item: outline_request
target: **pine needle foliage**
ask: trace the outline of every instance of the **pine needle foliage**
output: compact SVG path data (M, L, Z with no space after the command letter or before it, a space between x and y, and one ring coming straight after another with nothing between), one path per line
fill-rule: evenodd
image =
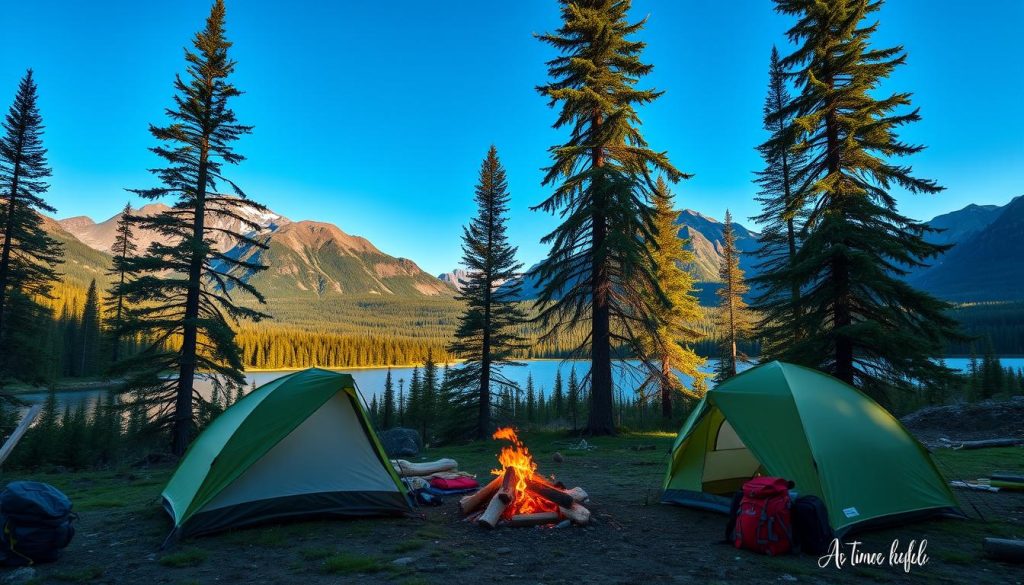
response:
M560 216L561 224L541 241L551 246L548 257L535 268L541 289L538 297L539 321L546 330L545 338L557 338L584 323L590 329L575 353L591 357L589 380L591 400L587 431L592 434L615 433L611 366L613 346L624 346L640 353L639 333L655 324L657 307L650 306L648 291L658 291L659 305L665 302L656 278L648 244L654 236L653 172L661 172L673 182L685 176L671 164L666 153L652 150L639 131L640 121L636 108L656 100L662 92L635 87L653 68L639 59L646 44L632 39L647 21L631 23L627 18L632 3L628 0L560 0L562 24L556 32L540 35L540 40L556 49L559 55L547 63L550 82L537 88L559 112L553 127L569 129L569 140L550 149L552 161L542 182L554 192L535 208Z
M182 455L199 425L215 411L192 386L197 373L208 375L215 385L215 395L227 396L244 384L243 363L231 324L241 319L259 320L267 316L253 308L236 305L234 297L239 291L263 302L262 295L242 277L266 268L256 261L230 256L214 247L214 237L265 250L265 243L238 231L211 226L213 217L233 221L250 234L260 228L244 211L266 211L265 207L246 198L245 193L222 174L225 165L240 164L245 158L233 150L233 142L251 132L251 127L239 124L228 102L242 93L228 80L236 64L227 56L231 44L225 36L225 8L222 0L215 1L204 29L195 35L192 49L186 49L187 75L176 77L174 106L166 111L170 125L150 127L150 132L161 144L150 149L168 164L152 171L164 185L155 188L131 190L146 199L175 198L171 210L150 217L131 216L132 225L163 235L142 254L126 261L126 266L140 275L119 288L127 300L137 306L125 333L146 333L151 341L142 353L121 363L123 368L134 373L128 391L141 389L157 424L171 429L172 452ZM220 192L220 185L230 186L232 193Z
M3 134L0 138L0 376L17 373L13 367L5 366L6 356L17 353L15 346L27 340L13 327L7 325L13 321L37 321L48 313L34 303L33 297L49 297L52 287L58 278L57 267L62 261L62 247L44 231L41 212L55 213L55 209L42 198L49 186L45 179L52 174L47 162L47 151L42 142L44 127L37 103L37 87L30 68L20 82L13 102L2 124ZM12 296L17 296L20 301L11 303Z
M752 332L752 318L743 296L750 290L744 279L744 271L740 268L739 257L740 253L736 246L731 213L727 209L724 219L722 253L719 275L722 285L716 293L719 297L718 316L718 336L720 340L720 354L716 372L716 380L722 381L737 374L738 364L750 359L738 349L739 341L750 337Z
M509 243L507 232L508 194L506 174L495 147L491 146L481 166L475 193L478 214L463 231L463 264L467 270L468 276L459 298L466 305L449 351L465 361L452 373L448 386L454 390L450 427L446 433L451 439L472 436L477 439L488 439L492 432L492 394L513 383L502 374L502 367L520 365L511 358L514 353L527 348L518 331L526 316L517 300L522 282L516 279L523 267L516 259L517 248Z
M943 190L934 180L915 177L912 168L893 161L919 152L925 148L899 139L898 130L921 119L917 109L910 110L910 93L883 94L879 85L907 60L903 47L873 48L870 43L879 23L866 24L866 19L880 8L883 2L864 0L778 0L776 9L797 19L787 35L798 48L780 64L792 72L800 92L777 117L791 116L790 127L796 135L795 151L806 157L806 166L800 173L798 190L809 198L808 214L793 268L782 277L800 285L801 295L795 307L801 337L778 357L819 368L883 401L890 388L912 390L917 384L933 385L948 377L949 370L931 358L941 354L944 341L959 336L956 323L948 314L950 305L910 286L904 278L910 269L926 264L948 248L924 240L932 229L899 213L892 189L898 188L914 194L932 194Z
M763 108L764 128L770 135L757 149L765 163L765 168L757 173L756 183L761 187L757 198L763 213L753 218L761 227L757 257L758 276L750 280L756 290L755 308L759 317L758 332L762 341L762 359L775 359L791 343L800 339L797 307L800 297L801 283L791 278L806 214L807 198L801 187L800 175L806 164L806 153L794 149L796 134L792 124L791 97L787 84L787 78L777 48L773 46L770 61L768 90Z
M130 204L126 204L115 228L115 239L111 249L113 256L112 268L107 272L113 283L108 291L107 299L104 307L108 316L108 328L111 339L111 357L112 363L116 363L120 358L122 332L126 326L129 315L129 308L125 302L124 288L126 283L135 277L131 270L130 261L136 256L138 249L134 236L131 221L132 210Z
M705 375L700 369L706 361L696 354L692 347L703 336L696 327L703 315L693 288L694 278L689 271L694 262L694 253L689 249L690 241L679 236L678 212L675 208L674 197L663 177L658 177L654 194L654 236L652 254L656 279L664 293L666 302L662 303L656 291L651 291L650 305L656 308L656 326L642 333L641 341L647 356L660 364L660 371L648 373L647 377L638 387L639 400L646 402L649 389L654 388L659 398L663 420L672 420L673 393L680 392L692 399L699 399L707 389L704 382ZM677 373L688 375L694 382L688 389Z

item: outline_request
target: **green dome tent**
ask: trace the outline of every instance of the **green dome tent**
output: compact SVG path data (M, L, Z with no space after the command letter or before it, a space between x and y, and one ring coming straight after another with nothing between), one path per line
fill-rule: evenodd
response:
M173 537L202 534L286 517L396 515L410 510L405 490L384 452L363 409L352 376L313 368L271 381L242 398L213 421L194 441L162 493L164 506L174 521Z
M663 502L728 512L731 497L745 481L758 474L783 477L795 481L797 493L817 495L827 506L831 526L839 537L853 529L896 519L900 520L947 512L960 513L955 498L924 448L915 440L891 414L858 390L814 369L773 361L741 373L709 391L684 423L672 448L664 486Z

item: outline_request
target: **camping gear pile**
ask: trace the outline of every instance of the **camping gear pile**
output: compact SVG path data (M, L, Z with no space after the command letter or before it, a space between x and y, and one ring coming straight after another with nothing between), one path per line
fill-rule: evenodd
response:
M987 478L980 478L976 480L956 480L950 481L950 486L981 491L996 492L1003 490L1020 491L1024 491L1024 475L1004 473L993 473Z
M431 462L413 463L403 459L391 460L390 462L406 487L409 493L418 503L428 505L439 505L443 503L440 497L450 495L456 495L479 490L479 483L472 474L458 470L458 465L455 460L446 458Z
M732 496L757 475L792 479L799 496L814 495L827 511L827 524L839 539L852 530L946 513L961 515L955 498L924 448L887 411L857 389L816 370L774 361L749 369L708 391L684 424L672 448L661 501L728 513Z
M170 538L202 534L278 519L300 517L348 517L404 514L411 510L404 488L377 439L350 375L310 368L277 379L249 393L214 420L193 442L162 494L165 508L175 524Z
M794 483L783 478L769 477L757 477L745 483L742 490L735 495L732 502L726 527L726 541L739 549L745 549L773 556L796 550L813 555L821 555L826 551L835 537L828 521L828 512L822 501L812 494L794 498Z
M73 523L77 517L72 511L72 503L64 493L49 484L31 481L10 482L0 494L0 558L6 566L28 565L55 561L63 548L67 547L75 533Z
M528 450L522 443L512 428L501 428L494 433L493 438L510 441L513 446L503 447L498 459L502 466L501 470L493 470L494 479L475 494L461 498L460 510L467 520L488 528L503 526L519 527L549 525L562 523L584 525L590 521L590 511L583 505L588 499L588 495L581 487L565 490L563 485L551 482L536 473L536 464Z

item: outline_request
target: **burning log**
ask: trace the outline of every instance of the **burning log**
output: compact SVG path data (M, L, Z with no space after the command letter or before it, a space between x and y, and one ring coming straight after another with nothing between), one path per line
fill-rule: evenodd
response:
M509 525L513 527L524 527L555 523L559 521L560 517L558 512L542 512L538 513L514 515L509 520Z
M498 490L502 483L503 476L496 476L491 482L476 492L460 499L460 511L464 516L485 505L494 495Z
M507 508L507 503L503 501L500 497L494 496L489 502L486 508L477 520L477 524L484 527L495 528Z
M485 510L477 521L478 525L492 528L496 527L499 521L504 514L507 507L513 500L515 495L516 481L516 474L514 469L509 468L495 481L500 480L500 485L496 491L495 495L491 498Z
M571 508L574 501L574 497L566 492L542 482L531 479L527 481L527 489L539 496L561 507Z
M574 502L569 508L563 507L559 507L559 512L566 518L579 525L585 525L589 523L590 515L590 511L582 505Z
M498 489L496 497L502 500L506 505L514 499L517 480L516 472L514 468L509 468L504 471L500 488Z

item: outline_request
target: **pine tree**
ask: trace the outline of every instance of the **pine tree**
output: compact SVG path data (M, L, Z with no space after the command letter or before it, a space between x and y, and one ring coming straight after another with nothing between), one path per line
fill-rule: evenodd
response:
M506 387L512 383L501 371L504 366L519 365L510 358L514 352L525 347L519 328L526 318L516 301L520 292L520 281L515 278L523 266L515 258L518 249L510 244L506 233L509 196L505 171L498 157L496 149L492 144L481 166L474 198L477 205L477 215L463 231L462 262L469 274L459 298L466 304L449 351L465 360L453 375L451 386L460 390L453 419L456 423L451 430L452 435L472 435L479 439L488 439L492 430L492 389Z
M757 173L757 182L761 189L757 199L762 207L762 213L753 219L761 226L757 255L759 275L751 281L757 285L756 309L759 316L758 330L764 342L762 346L762 359L771 359L781 354L788 345L800 338L797 308L801 292L801 283L795 280L792 274L806 210L806 190L800 179L802 170L806 165L806 155L794 149L795 134L792 125L791 97L787 88L786 73L781 63L777 48L773 46L770 61L768 90L764 106L764 128L769 134L769 138L757 148L765 164L765 168Z
M224 35L225 9L223 0L216 0L204 29L194 37L194 50L186 50L187 78L176 78L175 108L166 110L172 124L163 127L151 126L151 134L163 144L150 149L168 163L165 168L153 170L164 186L132 191L148 200L176 196L174 207L156 216L132 216L133 225L165 235L168 241L152 243L144 254L129 261L128 266L140 276L119 287L129 301L139 306L125 334L147 333L153 342L137 356L123 362L123 367L137 370L128 387L146 389L146 397L162 415L159 422L170 427L174 454L183 454L197 426L192 414L204 412L207 406L192 385L197 371L210 372L213 383L223 389L245 384L242 360L231 324L241 319L259 320L267 315L235 303L234 295L243 292L263 303L263 296L243 277L266 268L255 260L246 260L216 250L213 237L265 250L265 243L236 231L210 225L217 218L238 223L240 230L255 231L260 228L245 211L266 211L265 207L246 199L242 190L222 174L224 166L241 162L245 158L233 151L232 144L252 129L238 123L228 101L241 93L228 80L236 64L227 55L231 44ZM229 185L234 194L219 193L218 185ZM167 278L166 272L180 273L181 278ZM164 376L167 370L175 371L177 376Z
M678 222L679 212L675 210L673 196L663 178L659 177L653 194L655 207L653 242L653 257L656 278L664 294L664 301L658 300L656 291L648 291L651 306L658 308L655 312L656 321L641 335L646 355L653 361L660 362L660 370L653 369L639 387L641 393L652 384L658 384L663 418L670 421L672 414L672 393L678 391L698 400L705 392L704 373L700 370L705 361L690 347L702 337L696 326L703 315L693 289L693 277L689 271L694 262L694 254L688 249L689 240L679 238ZM693 378L693 387L688 389L679 377L677 371Z
M418 366L414 366L410 382L406 416L410 427L419 430L423 421L422 400L422 387L420 370Z
M421 430L424 443L427 443L429 434L432 429L438 414L438 408L439 388L437 370L437 365L430 349L424 364L421 391Z
M122 338L122 332L126 325L128 310L123 293L124 285L135 275L130 272L130 263L137 253L137 246L135 242L130 218L132 210L130 204L126 204L116 225L116 235L111 250L113 257L113 263L111 269L106 273L113 278L113 283L108 292L105 308L110 317L108 321L111 340L111 362L116 363L120 358Z
M536 411L537 407L536 396L532 374L528 374L526 386L525 409L525 419L528 423L532 423L536 422L537 413Z
M717 380L721 381L736 375L738 362L747 361L748 357L738 350L738 341L749 338L751 330L750 316L743 297L749 290L745 282L743 270L739 267L739 251L736 247L731 214L726 211L723 229L722 257L719 273L722 284L717 293L720 299L718 309L718 328L721 350L716 374Z
M572 430L576 431L578 427L578 413L580 406L581 392L577 378L575 367L573 367L570 372L567 395L567 404L568 414L572 422Z
M57 279L56 267L61 262L62 250L58 242L45 232L39 212L55 213L55 209L42 198L49 186L45 180L51 173L46 157L47 152L42 143L43 123L37 105L37 87L30 68L21 80L13 103L2 124L3 134L0 138L0 236L0 345L0 375L17 373L6 365L8 355L17 352L16 346L37 347L39 340L27 338L8 323L13 319L11 295L19 295L26 303L18 306L25 311L20 318L35 319L38 312L34 307L33 296L49 297L52 286Z
M640 121L635 108L659 98L659 91L634 87L653 68L639 59L645 44L631 39L646 22L628 23L629 0L561 0L562 26L554 33L538 37L561 53L547 64L551 81L537 89L553 106L562 105L554 128L570 127L570 138L565 144L551 147L552 163L546 170L543 185L554 186L554 193L535 208L561 216L561 224L541 241L552 246L548 256L534 271L540 283L538 320L546 330L545 340L587 324L590 332L577 352L590 351L591 404L587 429L592 434L614 434L613 393L611 367L613 345L625 344L643 359L636 332L656 321L644 290L659 291L648 247L653 233L654 212L651 206L652 171L661 171L673 182L685 176L670 164L667 155L650 149L639 131Z
M904 278L910 269L924 265L948 248L924 241L931 228L899 213L891 189L894 185L912 193L932 194L943 190L935 181L914 177L910 166L896 164L893 160L920 152L925 147L900 141L896 130L921 119L917 110L903 110L910 105L910 93L880 95L879 84L906 60L902 47L875 49L869 45L878 23L863 24L864 19L881 8L879 0L777 0L778 10L798 19L787 35L798 47L781 64L793 73L800 92L785 111L794 115L790 125L796 137L795 150L808 158L800 179L807 184L810 211L791 275L802 291L796 310L801 338L779 357L826 371L884 401L890 388L913 391L916 386L938 383L952 373L933 360L948 339L961 339L955 320L948 315L950 305L910 286Z
M400 378L398 382L399 386L398 403L398 422L400 427L404 427L406 423L405 422L407 407L405 398L404 383L404 378Z
M553 411L553 415L556 420L561 420L564 415L564 408L565 399L563 389L563 381L560 370L556 370L551 399L551 407Z
M383 403L381 419L381 429L388 429L394 426L395 418L395 396L391 370L389 367L385 380L383 396Z
M100 307L95 278L93 279L88 289L80 326L79 349L80 353L78 366L78 375L85 376L94 375L101 371L100 356L101 332Z

